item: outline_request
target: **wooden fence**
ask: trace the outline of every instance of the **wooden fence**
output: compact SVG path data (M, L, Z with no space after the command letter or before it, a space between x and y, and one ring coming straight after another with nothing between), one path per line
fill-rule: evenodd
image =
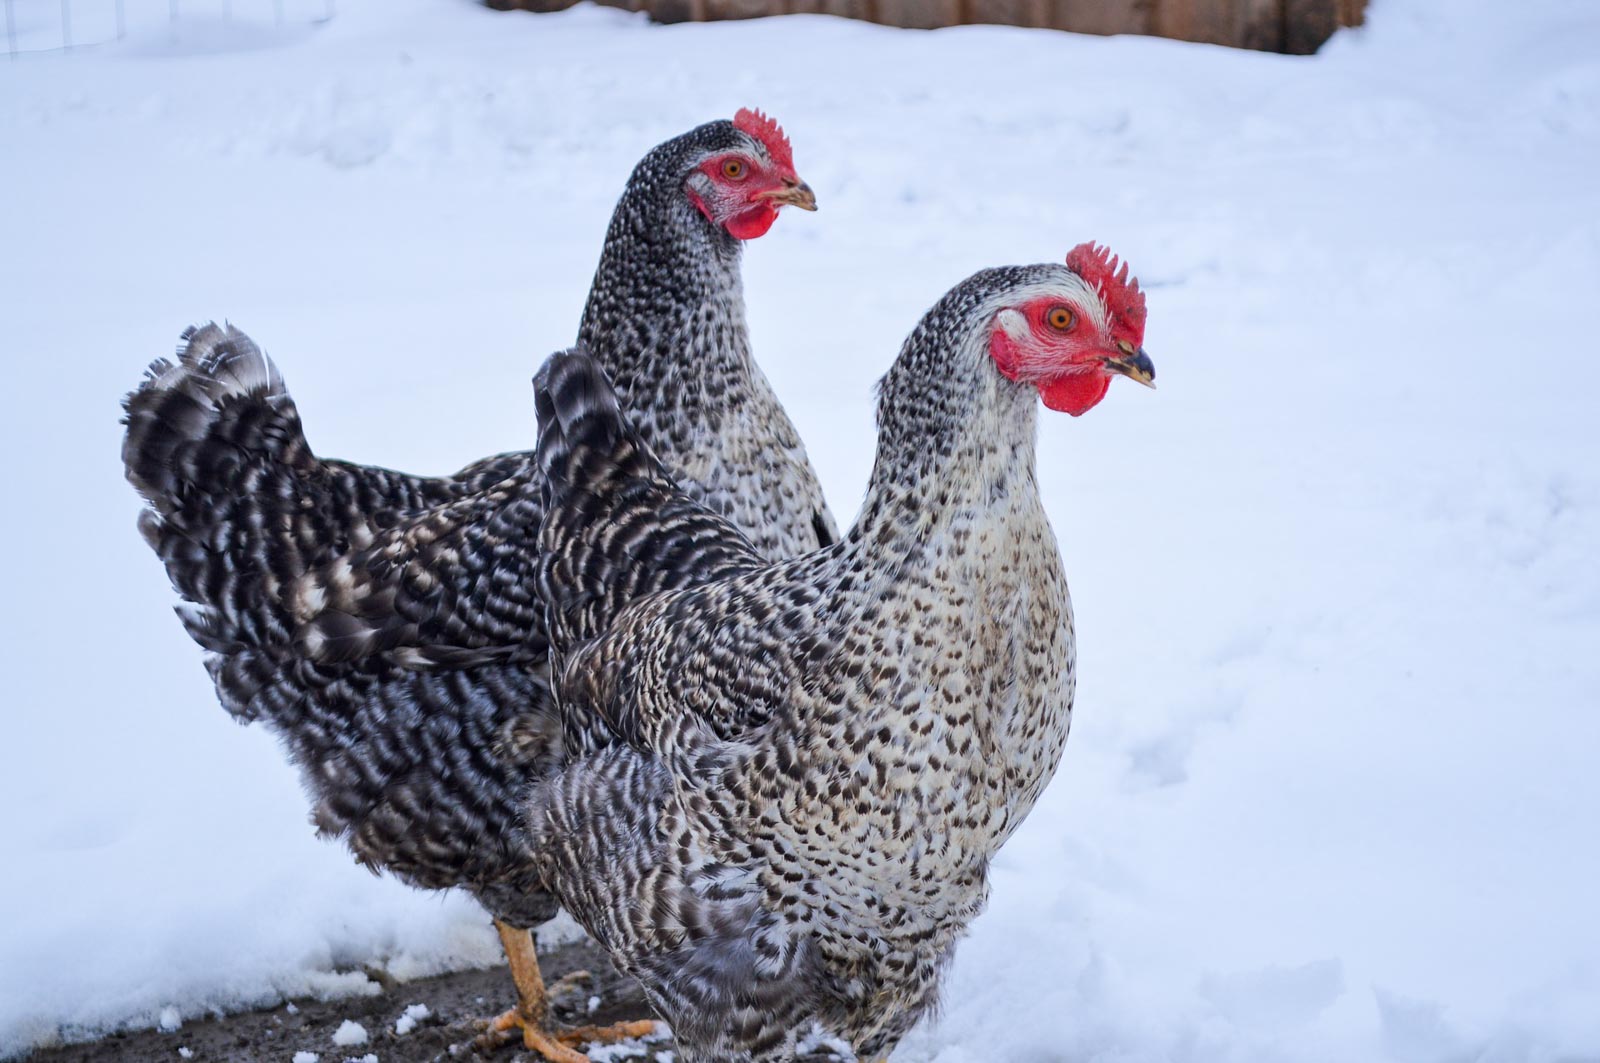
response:
M1341 26L1360 25L1367 0L598 0L606 5L647 12L660 23L755 17L793 13L826 13L903 27L929 29L962 24L985 23L1051 28L1093 34L1142 34L1294 54L1311 54ZM575 0L484 0L492 8L550 11L569 7Z

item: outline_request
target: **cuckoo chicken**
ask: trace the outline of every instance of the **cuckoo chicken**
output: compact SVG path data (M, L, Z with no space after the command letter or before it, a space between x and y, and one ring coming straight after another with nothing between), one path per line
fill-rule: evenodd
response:
M313 820L321 833L343 840L361 863L427 889L465 888L492 913L511 961L520 1003L495 1021L495 1029L562 1063L582 1059L569 1045L602 1035L592 1030L552 1033L530 930L553 915L557 904L538 882L522 830L521 798L528 783L564 759L547 677L545 618L530 582L507 577L535 548L542 507L539 468L529 452L495 456L447 477L421 477L319 457L308 446L297 410L277 369L243 332L210 324L188 332L176 361L157 361L126 403L125 465L128 478L148 503L139 527L171 577L185 628L202 647L223 706L242 722L262 721L281 737L314 802ZM815 210L815 196L795 171L789 140L771 118L746 109L658 145L635 167L611 220L577 335L631 406L637 429L688 493L739 528L763 557L778 559L834 542L836 530L798 435L751 355L740 275L742 244L767 232L784 205Z
M879 388L877 455L860 515L841 541L788 560L770 561L746 534L684 493L630 419L599 363L579 350L552 357L535 380L545 512L537 561L569 763L535 784L528 809L529 837L545 885L642 985L675 1031L683 1063L792 1060L807 1044L844 1041L864 1061L886 1056L935 1001L955 944L986 902L988 863L1028 814L1061 759L1073 708L1076 663L1073 620L1063 565L1035 483L1036 406L1081 415L1102 400L1116 375L1151 385L1155 373L1142 347L1146 308L1138 285L1105 249L1083 244L1063 264L986 269L951 290L922 318Z

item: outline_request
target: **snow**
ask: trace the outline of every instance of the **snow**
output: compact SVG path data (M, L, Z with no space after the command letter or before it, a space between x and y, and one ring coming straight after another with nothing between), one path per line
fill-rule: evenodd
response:
M367 964L403 978L498 961L496 936L470 899L409 891L313 837L299 785L270 735L225 717L133 524L138 504L121 477L117 399L191 321L228 316L276 356L322 453L438 473L534 438L527 380L544 354L570 341L612 202L644 149L700 121L759 104L784 122L822 211L786 217L746 257L755 349L803 434L841 517L859 500L872 456L871 388L922 309L982 265L1055 259L1084 238L1109 242L1145 281L1160 391L1121 386L1083 419L1043 415L1038 473L1072 580L1080 640L1080 708L1060 776L994 866L992 902L951 966L943 1011L896 1052L899 1063L1068 1058L1090 1061L1556 1061L1600 1056L1600 921L1594 917L1600 682L1600 453L1592 315L1600 270L1600 8L1586 0L1373 0L1368 27L1341 33L1314 59L989 27L916 34L819 17L667 28L586 6L557 16L495 15L466 0L342 0L331 23L238 0L231 21L197 3L173 26L161 0L129 0L126 41L0 63L1 314L10 350L0 420L6 463L7 691L0 785L9 872L0 883L0 1055L107 1030L309 997L376 992ZM20 45L53 48L54 0L16 0ZM80 40L97 39L91 0L75 0Z
M593 1044L584 1046L583 1051L591 1063L622 1063L643 1059L659 1058L659 1054L652 1051L649 1043L669 1036L669 1031L665 1024L657 1022L653 1030L642 1038L630 1038L607 1044Z
M170 1005L161 1010L157 1018L157 1027L164 1032L174 1032L182 1027L182 1018L178 1008Z
M292 1058L292 1063L319 1063L320 1057L318 1053L302 1050L295 1052Z
M353 1020L343 1020L332 1036L332 1042L335 1046L344 1047L363 1045L368 1042L368 1034L363 1025Z
M395 1033L402 1036L410 1033L422 1022L430 1018L432 1014L427 1005L419 1003L407 1006L395 1024Z

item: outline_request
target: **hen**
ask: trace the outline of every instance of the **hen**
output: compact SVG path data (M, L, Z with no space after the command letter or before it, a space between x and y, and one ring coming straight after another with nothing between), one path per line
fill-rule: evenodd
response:
M546 1001L529 930L554 915L556 902L539 886L521 830L521 797L530 780L561 762L560 734L548 688L543 611L515 570L536 547L542 475L528 452L491 457L446 478L421 477L316 457L306 443L297 411L274 365L238 330L210 325L190 332L176 362L158 361L126 403L125 462L128 478L149 503L139 525L184 601L178 615L202 648L223 705L242 722L263 721L281 736L311 795L319 831L343 839L360 862L424 888L465 887L494 915L518 982L519 1007L495 1020L498 1031L521 1027L527 1044L555 1060L582 1059L545 1031ZM783 204L815 209L814 196L795 173L788 138L760 112L741 111L734 120L708 123L653 149L637 166L613 214L578 334L634 409L637 427L689 492L740 528L765 557L781 558L834 541L836 531L797 434L750 354L740 278L741 242L765 234Z
M793 1059L803 1045L842 1039L863 1059L885 1056L935 1000L955 943L985 904L987 863L1027 815L1058 763L1068 734L1076 673L1073 622L1062 564L1034 482L1036 395L1050 408L1080 415L1100 401L1115 373L1150 385L1154 369L1141 347L1146 308L1136 282L1102 249L1081 245L1061 264L984 270L951 290L924 316L880 386L878 453L862 511L843 541L787 561L769 562L746 536L682 492L623 410L598 364L580 352L554 356L536 380L546 513L537 561L571 763L533 788L529 809L530 837L546 886L643 986L675 1030L684 1063Z

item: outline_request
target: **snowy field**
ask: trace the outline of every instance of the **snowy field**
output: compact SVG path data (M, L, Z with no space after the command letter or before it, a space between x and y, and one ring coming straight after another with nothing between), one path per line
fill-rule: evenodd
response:
M5 738L0 743L0 1056L57 1039L316 993L360 992L369 960L403 977L497 960L486 919L467 898L422 894L368 874L310 832L297 782L268 734L231 723L175 618L165 577L133 529L138 502L121 477L118 399L189 322L227 316L275 355L322 453L434 473L534 440L528 377L545 353L571 340L613 199L645 149L697 123L759 104L785 123L822 212L786 215L746 256L755 349L807 440L837 512L852 513L872 460L871 388L921 311L980 266L1054 259L1091 237L1125 255L1146 284L1159 392L1121 384L1087 417L1042 416L1040 474L1073 587L1080 629L1080 710L1060 776L995 867L992 905L957 955L941 1020L912 1034L896 1061L1574 1061L1600 1059L1600 348L1600 3L1373 0L1368 22L1311 59L993 27L911 33L823 18L663 28L612 10L497 16L466 0L345 0L323 26L291 4L280 27L267 0L187 0L174 28L162 0L129 0L126 41L0 63L0 322L4 327ZM15 0L21 46L50 48L59 29L55 0ZM94 0L75 0L79 40L97 34Z

